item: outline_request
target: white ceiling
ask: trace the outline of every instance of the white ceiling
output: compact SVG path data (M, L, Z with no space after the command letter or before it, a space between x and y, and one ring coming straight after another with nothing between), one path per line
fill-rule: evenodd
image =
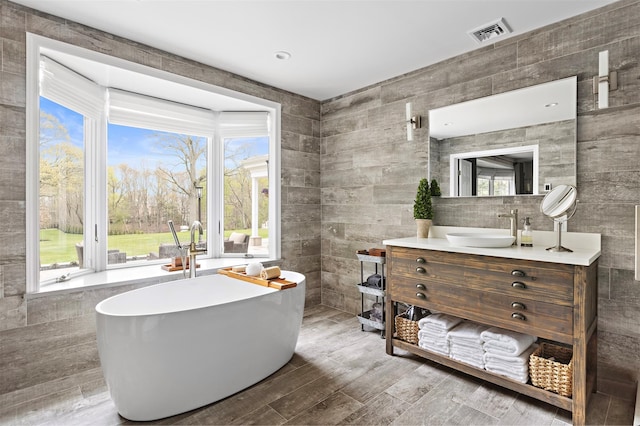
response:
M319 100L324 100L359 89L481 47L466 32L503 17L514 32L503 38L520 34L611 3L616 0L296 0L81 0L11 0L17 3L77 22L270 85ZM289 51L292 56L288 61L276 60L274 53L281 50Z

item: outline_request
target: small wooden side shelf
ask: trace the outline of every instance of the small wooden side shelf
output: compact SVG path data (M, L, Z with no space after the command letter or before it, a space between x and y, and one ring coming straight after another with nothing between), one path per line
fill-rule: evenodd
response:
M596 389L597 369L597 258L589 265L577 265L416 248L389 245L387 241L387 286L386 311L392 317L399 302L453 315L481 323L537 336L572 348L574 361L573 382L573 394L570 398L479 369L438 354L424 350L418 346L401 340L394 336L394 321L386 321L386 351L392 356L396 347L444 365L572 412L574 424L581 425L585 423L585 414L589 396Z

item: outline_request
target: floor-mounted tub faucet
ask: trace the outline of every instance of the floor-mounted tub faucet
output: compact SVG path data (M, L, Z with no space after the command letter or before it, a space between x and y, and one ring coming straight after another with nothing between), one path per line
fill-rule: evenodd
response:
M190 231L189 259L190 278L196 278L196 255L206 252L206 248L198 248L196 243L195 236L196 232L198 232L198 243L202 242L200 236L203 229L201 222L196 220L191 226Z
M503 214L499 214L498 217L505 218L510 218L510 235L515 237L514 241L511 245L517 246L517 242L518 220L518 209L513 209L508 213Z

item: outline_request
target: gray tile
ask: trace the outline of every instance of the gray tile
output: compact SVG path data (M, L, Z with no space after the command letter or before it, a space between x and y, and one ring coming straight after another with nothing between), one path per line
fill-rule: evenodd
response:
M483 412L477 410L467 405L463 405L456 411L452 415L446 422L446 424L451 425L495 425L499 422L498 418L489 415Z
M412 404L416 402L437 386L450 375L450 370L447 368L441 368L436 364L430 362L419 367L411 374L405 375L384 392L406 402Z
M328 397L308 410L289 420L286 424L289 425L333 425L342 423L342 419L354 411L362 407L361 403L339 391L333 393Z
M395 420L393 424L401 425L406 424L447 424L447 422L465 403L467 396L479 388L480 383L474 379L466 380L461 378L462 374L456 372L444 379L439 384L426 394Z
M488 383L485 383L474 392L468 396L467 405L485 414L494 418L501 418L510 410L518 396L516 392Z
M634 408L630 405L628 400L624 400L619 398L611 398L611 402L607 413L607 417L604 424L609 425L628 425L633 423L634 419Z
M231 424L242 425L283 425L287 420L277 413L277 412L267 405L265 405L246 415L236 420Z
M586 418L588 419L588 424L595 425L601 425L605 424L607 414L611 401L611 397L600 393L593 393L591 396L586 414ZM570 424L571 422L571 414L563 410L559 410L559 415L563 415L563 420Z
M348 378L358 375L360 372L349 371L339 365L335 365L330 369L324 370L318 378L311 382L302 386L294 391L270 403L270 406L286 419L290 420L299 415L305 412L328 397L343 386Z
M559 409L534 399L520 395L505 415L501 417L498 424L505 425L548 425L552 424Z
M390 424L402 413L409 407L409 404L386 393L383 393L371 400L365 405L340 421L340 424L349 425L386 425Z

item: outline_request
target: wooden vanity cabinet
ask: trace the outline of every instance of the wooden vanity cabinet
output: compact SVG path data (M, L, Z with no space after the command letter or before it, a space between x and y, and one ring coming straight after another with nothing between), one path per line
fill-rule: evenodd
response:
M387 320L386 349L388 354L393 355L394 346L515 391L541 400L572 412L574 424L584 424L586 407L589 394L595 391L596 382L597 274L597 260L588 266L584 266L496 257L434 250L387 246L388 293L386 311L392 316L396 302L414 305L489 325L525 333L572 346L574 361L573 396L569 398L483 370L465 364L429 351L394 337L394 320Z

